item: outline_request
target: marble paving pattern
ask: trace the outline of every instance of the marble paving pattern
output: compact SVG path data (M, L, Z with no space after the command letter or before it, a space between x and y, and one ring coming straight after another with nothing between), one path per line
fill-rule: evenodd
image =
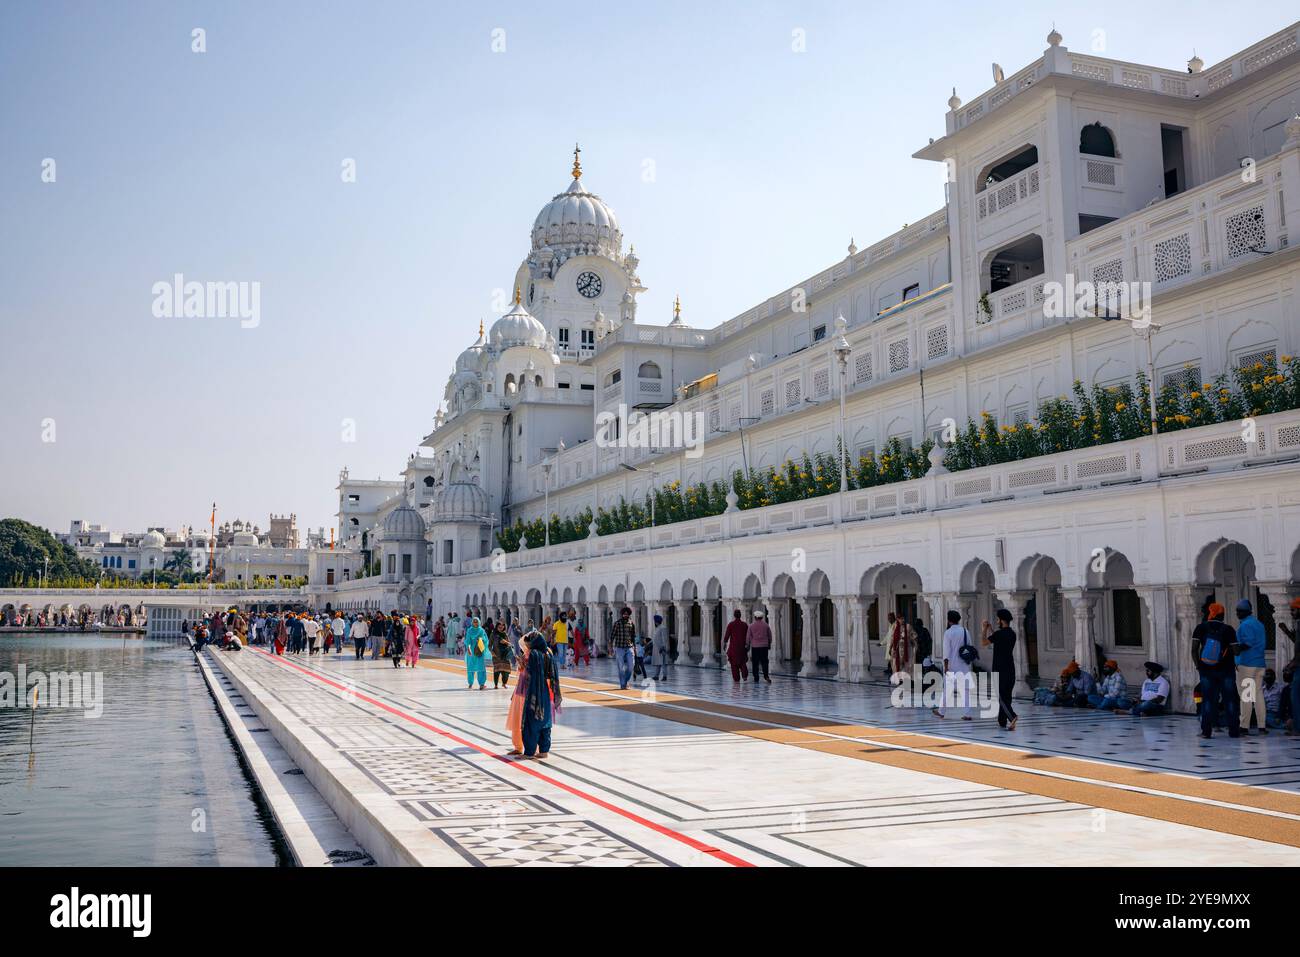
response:
M641 709L642 695L567 695L548 762L499 761L510 745L503 722L511 691L467 691L454 662L431 662L415 670L344 657L293 660L306 674L258 653L240 656L240 664L321 743L377 784L395 812L418 824L464 863L480 866L664 866L720 863L707 847L759 866L1018 864L1128 863L1169 866L1215 859L1271 864L1300 864L1296 847L1102 808L1062 795L1053 797L880 763L684 723ZM1144 721L1026 706L1015 746L1046 755L1066 755L1128 767L1161 767L1208 779L1245 775L1244 781L1285 789L1300 781L1300 741L1274 736L1201 751L1189 739L1190 722L1180 718ZM964 741L1008 744L994 721L959 722L889 707L888 688L774 677L772 686L732 688L729 676L702 668L676 668L665 693L809 718L820 728L866 722L888 734L918 731ZM599 681L608 667L601 661L577 676ZM350 698L323 683L319 676L352 689Z

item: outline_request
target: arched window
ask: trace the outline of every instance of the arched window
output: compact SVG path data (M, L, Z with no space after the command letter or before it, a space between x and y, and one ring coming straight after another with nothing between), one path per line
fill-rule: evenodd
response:
M981 170L976 179L976 192L981 192L991 185L1015 176L1024 170L1038 163L1038 152L1036 146L1029 144L995 162L988 165Z
M1081 132L1079 149L1080 153L1113 158L1117 157L1114 138L1111 132L1098 121L1083 127Z
M535 378L535 385L540 389L543 385L543 379L541 375L537 375Z
M432 488L436 482L432 476L426 476L423 481L426 488Z
M647 361L641 364L638 370L638 377L645 379L661 379L661 372L659 367L656 363Z
M994 293L1044 273L1044 259L1042 238L1037 234L1031 234L992 253L987 259L986 273L983 279L984 291Z
M508 373L505 377L504 382L504 390L506 394L513 394L516 388L514 375L512 373Z

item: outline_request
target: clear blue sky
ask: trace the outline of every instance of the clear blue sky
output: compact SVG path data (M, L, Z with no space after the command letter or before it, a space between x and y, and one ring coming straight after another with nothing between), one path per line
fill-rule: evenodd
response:
M586 183L612 205L641 260L643 321L668 321L675 293L690 324L711 327L842 257L851 235L861 247L942 206L941 169L909 155L941 132L951 86L968 99L991 85L991 61L1012 73L1041 54L1053 21L1071 49L1089 50L1094 30L1105 30L1106 56L1181 69L1194 49L1210 65L1289 23L1294 3L1254 2L1244 17L1213 1L1159 5L1109 1L993 9L968 3L816 3L466 4L401 2L5 3L0 9L0 510L63 531L73 517L124 529L203 522L214 499L224 519L297 511L300 527L331 524L338 468L390 479L430 428L451 361L492 315L493 291L511 285L539 207L567 186L573 141L581 140ZM179 272L191 279L261 282L261 326L243 330L235 320L154 318L151 287ZM192 28L206 29L207 53L191 53ZM343 159L356 159L357 183L340 182ZM44 158L56 159L57 183L40 182ZM342 419L356 420L356 443L341 442ZM806 31L806 53L792 53L792 30ZM493 29L505 29L505 53L491 51ZM44 419L54 419L55 442L42 442Z

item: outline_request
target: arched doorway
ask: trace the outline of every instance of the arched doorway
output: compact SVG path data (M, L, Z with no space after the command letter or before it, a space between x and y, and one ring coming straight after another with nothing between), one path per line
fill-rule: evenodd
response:
M1055 559L1041 554L1036 554L1024 559L1017 572L1017 589L1025 598L1022 629L1029 677L1036 680L1040 675L1052 675L1067 663L1061 591L1061 570Z

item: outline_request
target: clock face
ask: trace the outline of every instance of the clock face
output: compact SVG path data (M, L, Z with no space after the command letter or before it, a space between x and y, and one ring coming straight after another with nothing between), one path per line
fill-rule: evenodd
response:
M592 272L588 271L580 274L577 279L576 284L577 291L586 298L593 299L599 296L602 290L602 282L599 276Z

